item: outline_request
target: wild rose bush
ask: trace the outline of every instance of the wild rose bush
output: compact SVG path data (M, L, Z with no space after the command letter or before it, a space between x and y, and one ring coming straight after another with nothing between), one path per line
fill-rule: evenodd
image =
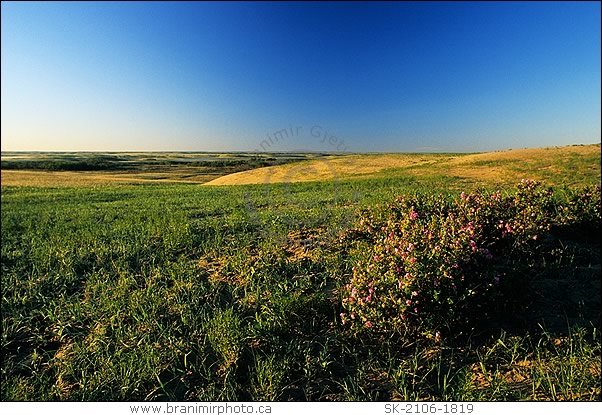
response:
M354 264L352 278L341 290L343 311L340 316L342 324L357 332L396 333L438 338L443 331L455 330L486 318L500 295L499 284L502 277L496 270L496 264L503 256L526 251L558 220L558 211L552 190L533 180L522 180L511 194L504 195L499 191L490 194L479 192L461 195L451 200L432 196L402 196L389 205L385 212L366 211L361 214L356 228L349 231L350 236L368 241L370 248L364 252L365 259ZM590 191L591 206L595 205L595 192ZM583 209L590 215L594 208Z
M593 228L599 229L602 215L601 202L601 189L600 185L591 185L585 187L579 191L573 191L568 194L566 205L559 208L559 224L566 225L576 224Z

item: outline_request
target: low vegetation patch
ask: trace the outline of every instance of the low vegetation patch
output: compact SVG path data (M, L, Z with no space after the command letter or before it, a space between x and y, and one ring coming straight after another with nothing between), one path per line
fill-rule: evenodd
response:
M526 284L525 276L515 272L508 266L516 258L530 257L541 249L552 227L589 227L589 232L596 232L600 225L600 186L595 185L570 194L560 201L554 199L552 190L533 180L524 180L517 186L516 191L503 195L500 191L463 194L456 198L447 199L440 195L413 197L403 196L377 213L370 210L363 212L357 227L348 231L345 238L359 240L363 259L357 262L353 268L353 275L342 291L342 300L345 311L340 315L342 324L350 327L354 332L387 335L397 333L406 338L421 336L438 340L443 336L458 334L485 322L501 311L508 295L516 301L517 293L507 288Z

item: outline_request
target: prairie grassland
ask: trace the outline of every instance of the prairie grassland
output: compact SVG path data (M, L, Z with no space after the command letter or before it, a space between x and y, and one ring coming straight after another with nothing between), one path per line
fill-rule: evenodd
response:
M321 158L322 154L303 154L289 153L285 154L219 153L180 153L176 152L136 153L18 153L2 152L1 182L3 186L66 187L163 183L204 183L229 173L299 160Z
M370 162L363 162L362 176L341 175L340 180L231 186L200 186L195 184L150 182L134 186L113 182L98 187L78 181L65 188L49 182L37 188L31 179L26 186L1 185L2 400L161 400L242 401L459 400L600 400L600 306L600 243L599 191L587 190L600 183L600 146L569 147L565 149L483 155L413 155L399 158L397 167L369 172ZM538 211L533 203L508 213L508 221L516 216L528 224L529 213L555 223L524 244L507 244L494 264L511 283L482 314L491 317L441 329L441 338L405 337L399 333L355 332L342 324L343 292L354 276L360 261L370 261L379 245L354 234L367 208L378 218L392 212L389 204L399 195L415 195L417 203L457 203L461 191L480 190L513 204L514 188L505 182L544 177L554 193ZM508 176L470 174L471 168L508 172ZM434 258L424 246L424 258Z
M1 186L61 187L103 186L150 183L154 182L163 183L194 183L201 184L221 176L223 172L213 173L204 173L198 169L181 167L176 169L175 168L143 173L124 172L120 173L112 172L89 172L25 170L1 170Z
M580 175L576 177L570 173L585 174L580 167L591 169L592 174L600 174L600 145L586 145L533 149L523 149L473 154L395 154L332 156L317 160L311 160L235 173L212 180L206 185L221 185L267 183L300 182L355 178L366 178L402 176L423 178L444 175L463 181L471 181L489 185L514 183L527 175L534 179L550 181L560 179L568 183L578 183L581 179Z

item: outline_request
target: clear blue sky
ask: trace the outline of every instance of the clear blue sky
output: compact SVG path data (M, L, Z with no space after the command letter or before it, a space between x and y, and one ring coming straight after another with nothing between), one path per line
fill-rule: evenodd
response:
M477 151L601 142L601 2L399 3L348 2L344 3L260 2L256 3L156 2L1 2L1 150L80 151L184 150L189 151L250 151L263 148L270 151L302 150L393 151ZM291 127L295 131L266 146L266 136Z

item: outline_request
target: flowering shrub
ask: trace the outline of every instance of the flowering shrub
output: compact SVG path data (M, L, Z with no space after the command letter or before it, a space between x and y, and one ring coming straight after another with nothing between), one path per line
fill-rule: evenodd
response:
M342 324L355 331L396 332L405 335L423 335L437 339L443 329L454 329L483 318L499 296L500 275L496 272L496 263L503 256L529 248L558 219L552 190L533 180L523 180L511 194L504 195L499 191L488 194L481 192L465 194L451 200L432 196L402 196L389 205L384 216L372 211L361 213L357 227L348 234L368 241L370 245L364 259L354 264L352 279L341 289L343 310L340 316Z
M601 189L600 185L591 185L584 188L577 192L573 191L568 195L568 199L566 205L559 209L559 223L565 225L578 224L599 229L602 214L601 211Z

